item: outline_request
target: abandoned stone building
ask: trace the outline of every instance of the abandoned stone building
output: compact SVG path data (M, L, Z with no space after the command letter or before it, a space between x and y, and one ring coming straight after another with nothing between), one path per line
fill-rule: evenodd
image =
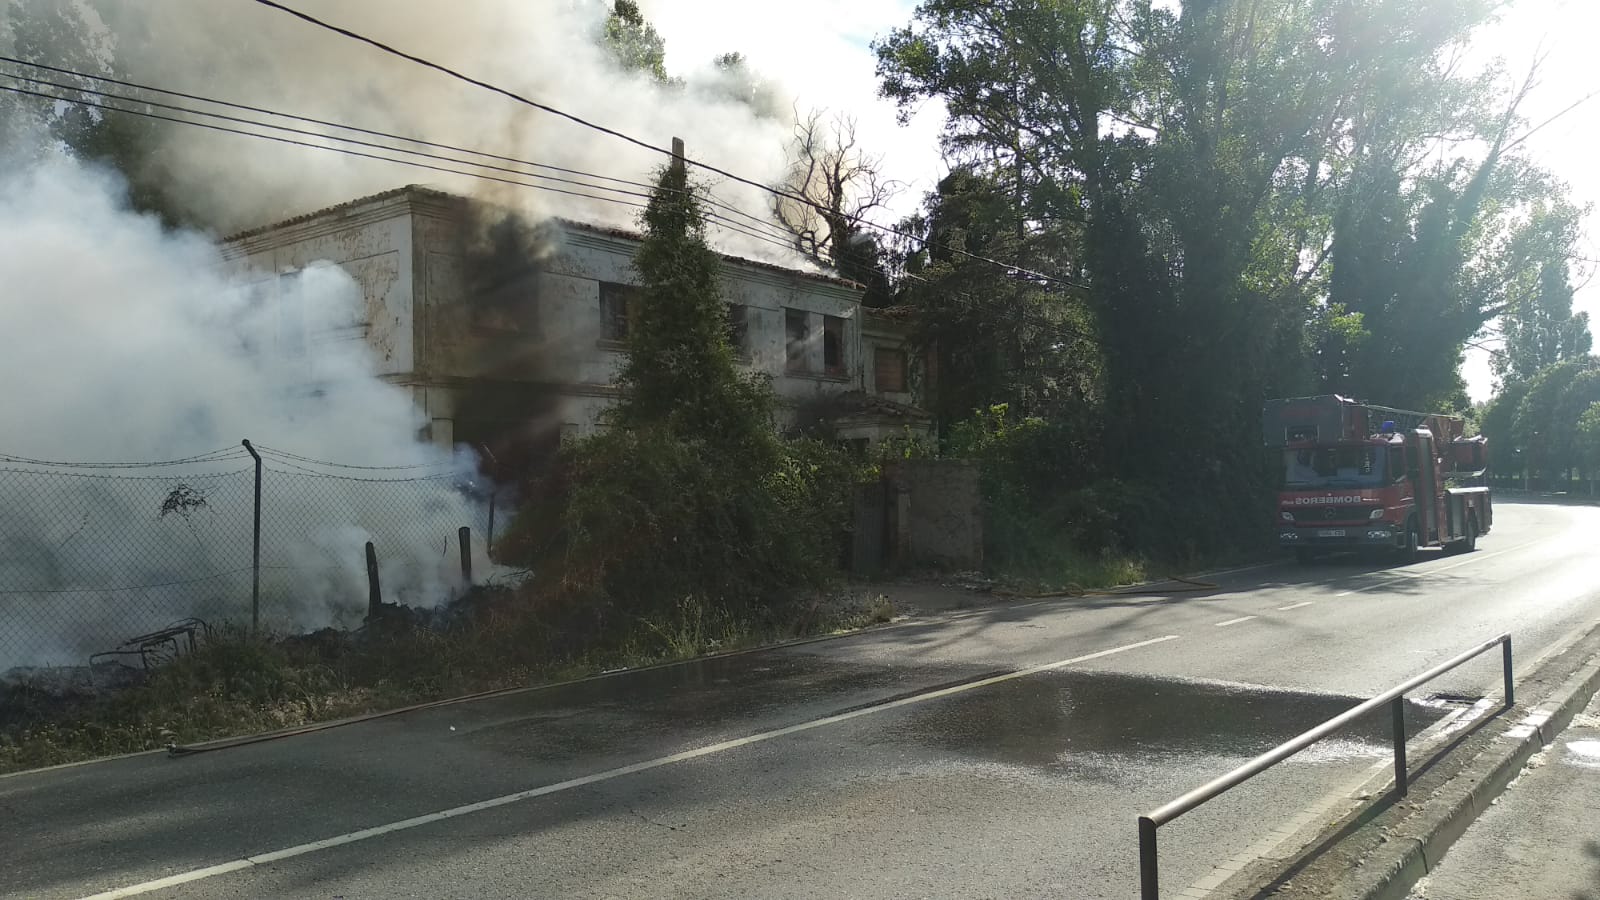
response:
M335 263L351 276L363 294L359 334L374 354L381 378L410 390L427 422L426 435L440 445L467 443L505 460L545 451L565 435L586 434L603 425L605 410L617 396L613 382L622 358L631 309L642 299L631 260L641 238L635 233L558 219L533 225L475 200L410 185L241 233L224 242L228 265L270 301L284 280L317 263ZM836 439L862 447L893 436L928 433L931 418L915 402L906 323L901 318L864 309L860 287L834 277L725 255L723 277L730 338L743 365L773 377L783 427L820 426ZM320 337L305 333L304 314L279 303L280 334L289 352L306 352Z

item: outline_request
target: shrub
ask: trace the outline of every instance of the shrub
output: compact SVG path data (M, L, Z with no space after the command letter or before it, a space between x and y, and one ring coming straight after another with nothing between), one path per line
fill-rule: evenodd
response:
M1137 573L1139 558L1184 563L1253 543L1270 524L1270 510L1257 511L1253 497L1227 497L1217 472L1223 464L1201 465L1159 481L1131 481L1105 477L1095 464L1097 431L1091 420L1014 418L1004 404L989 408L953 428L948 442L950 454L974 460L979 465L985 508L986 557L998 568L1029 576L1078 571L1086 581L1123 582ZM1231 462L1247 479L1256 477L1247 458Z

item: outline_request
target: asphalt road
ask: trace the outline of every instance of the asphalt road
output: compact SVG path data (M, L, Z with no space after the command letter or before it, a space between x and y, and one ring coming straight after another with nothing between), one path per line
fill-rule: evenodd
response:
M1410 567L1376 568L1348 561L1251 569L1217 577L1219 590L1198 594L1041 601L974 610L843 638L523 693L181 759L156 754L0 779L0 895L37 898L108 896L203 897L805 897L1116 898L1137 896L1136 816L1372 694L1501 631L1514 632L1520 670L1600 619L1593 538L1600 508L1501 502L1493 531L1472 555L1432 556ZM1254 847L1319 800L1387 765L1387 721L1369 721L1161 829L1163 886L1172 894ZM1473 697L1498 692L1498 658L1486 657L1434 683L1437 693ZM1450 713L1450 706L1427 702L1413 708L1413 732Z

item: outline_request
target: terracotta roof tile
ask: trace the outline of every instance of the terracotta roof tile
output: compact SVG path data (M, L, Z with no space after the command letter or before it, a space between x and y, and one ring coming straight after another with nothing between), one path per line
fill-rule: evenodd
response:
M441 202L474 202L470 199L461 195L413 184L354 199L265 225L255 227L229 235L223 239L223 243L232 243L290 226L337 214L361 205L379 202L409 195ZM865 289L858 283L822 272L810 272L781 265L719 252L719 256L729 262L815 281L823 282L860 291ZM644 238L638 231L559 217L551 219L565 227L626 240L639 241Z

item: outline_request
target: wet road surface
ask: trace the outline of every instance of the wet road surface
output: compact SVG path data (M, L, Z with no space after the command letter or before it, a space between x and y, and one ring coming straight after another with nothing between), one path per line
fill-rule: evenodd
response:
M3 896L78 897L128 887L152 896L435 897L1127 897L1136 895L1135 816L1372 694L1504 629L1515 632L1520 669L1594 621L1600 609L1585 532L1600 526L1600 509L1506 503L1477 554L1431 558L1411 567L1378 570L1347 562L1238 571L1208 594L1049 601L978 610L844 638L453 706L179 760L153 755L0 779L0 847L6 848ZM1387 721L1368 722L1162 829L1163 883L1175 893L1321 798L1387 765ZM1498 661L1486 658L1437 681L1435 691L1478 697L1498 684ZM1415 732L1449 709L1434 704L1413 709Z

